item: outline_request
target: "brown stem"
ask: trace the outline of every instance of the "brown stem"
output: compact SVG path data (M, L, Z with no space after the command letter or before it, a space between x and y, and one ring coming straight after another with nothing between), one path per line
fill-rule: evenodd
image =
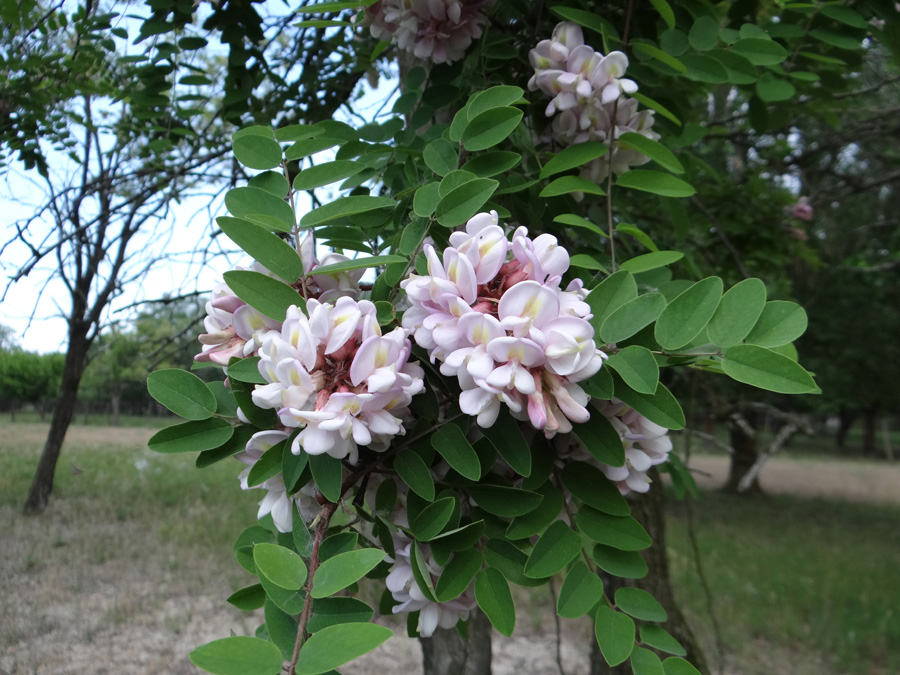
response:
M298 626L297 635L290 665L287 675L294 675L299 656L299 652L306 637L306 630L311 614L311 596L314 575L319 565L319 549L327 531L332 517L337 508L338 503L327 503L324 507L315 531L313 548L310 561L303 608Z

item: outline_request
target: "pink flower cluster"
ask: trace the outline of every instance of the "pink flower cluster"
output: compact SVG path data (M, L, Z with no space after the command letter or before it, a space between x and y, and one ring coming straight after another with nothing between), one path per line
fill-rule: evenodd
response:
M486 18L482 10L491 4L492 0L382 0L367 8L365 21L369 26L371 35L378 40L391 41L404 51L411 53L418 59L428 59L435 63L451 63L462 58L472 41L481 37Z
M385 450L394 436L405 433L403 422L412 396L423 389L423 372L418 364L409 362L411 347L407 332L400 327L382 336L373 302L342 297L332 304L312 299L307 302L308 317L295 307L290 307L281 331L270 331L264 335L259 350L259 371L269 384L257 386L251 396L258 407L276 409L280 423L287 429L302 428L291 447L293 454L324 454L356 463L359 445L377 451Z
M194 358L199 362L211 362L225 367L232 357L242 358L255 355L261 343L262 335L271 330L281 330L281 323L267 317L251 307L235 295L224 282L216 285L206 306L207 317L203 321L207 332L198 336L204 350ZM343 296L357 297L359 293L359 280L364 271L360 269L331 275L314 273L315 268L349 260L346 256L334 253L327 253L320 262L315 257L315 243L311 232L307 231L301 238L299 253L306 274L303 279L305 295L326 302L333 301ZM256 262L251 269L271 276L270 272Z
M462 411L475 417L481 427L493 425L504 402L518 419L528 419L548 437L572 430L571 422L588 421L587 395L577 383L597 373L605 356L594 344L589 305L585 304L580 280L573 281L565 291L560 288L562 275L569 268L569 256L552 235L544 234L532 240L523 226L514 231L511 243L498 221L496 212L477 214L467 224L465 232L453 232L441 259L432 246L425 246L429 275L414 275L400 283L411 303L402 320L403 327L414 332L416 342L429 352L432 361L441 360L441 373L457 376L462 390L459 401Z
M528 54L535 72L529 83L529 90L540 90L552 99L546 109L546 116L554 118L550 126L552 138L563 146L590 141L609 142L628 132L639 133L655 141L661 137L651 130L653 123L653 112L649 110L637 111L638 101L623 96L637 91L637 83L623 77L628 64L626 54L616 51L604 56L585 44L581 29L576 23L564 22L557 25L550 40L543 40ZM606 177L610 170L619 175L633 166L645 163L650 159L636 151L613 147L608 155L592 162L582 176L596 182Z
M598 461L573 437L561 439L564 445L557 447L557 455L562 465L567 461L583 461L597 466L609 480L614 482L622 495L632 492L645 493L650 489L650 481L646 472L653 466L664 463L673 449L673 445L667 429L655 423L617 399L609 401L593 401L591 405L595 412L603 414L617 431L625 448L625 463L620 466L612 466Z

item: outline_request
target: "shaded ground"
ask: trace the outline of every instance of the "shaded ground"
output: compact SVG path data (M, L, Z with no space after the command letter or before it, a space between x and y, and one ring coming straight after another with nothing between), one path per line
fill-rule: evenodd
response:
M43 442L44 425L0 425L0 671L1 675L148 674L199 674L186 657L193 647L230 634L252 634L262 618L232 609L223 599L249 581L228 555L234 524L215 526L224 504L230 512L253 507L253 495L241 494L235 483L226 490L196 484L188 462L182 463L189 478L175 486L166 472L174 458L155 455L144 448L153 429L106 429L74 427L69 434L58 473L58 491L45 515L37 519L23 517L17 509ZM900 467L836 461L821 462L775 459L764 468L761 481L767 490L827 496L831 498L900 503ZM525 595L518 601L518 627L513 640L494 640L495 675L556 673L554 624L540 625L549 599ZM345 675L421 673L418 643L399 636L354 665L341 668ZM567 675L586 674L590 628L585 624L566 621L561 650ZM698 475L698 482L707 487L723 481L728 459L701 455L693 464L711 476ZM134 485L118 486L116 477L123 467L135 476ZM96 493L80 487L95 479ZM11 453L20 454L18 463L10 459ZM799 675L806 670L784 670Z

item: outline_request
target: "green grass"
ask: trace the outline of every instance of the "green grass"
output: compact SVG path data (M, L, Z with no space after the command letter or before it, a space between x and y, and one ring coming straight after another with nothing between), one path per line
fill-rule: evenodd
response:
M900 560L897 532L900 519L899 508L768 496L753 500L706 493L694 507L698 542L726 652L737 657L730 660L743 674L800 673L797 668L776 669L765 649L772 647L785 658L826 664L831 672L852 675L900 673L900 583L896 583ZM682 506L669 520L669 543L674 583L678 600L699 631L713 661L712 636L704 599L687 538L686 517Z
M698 540L731 672L752 675L891 675L900 671L900 542L900 508L770 496L748 499L706 493L694 506ZM0 569L0 577L24 577L67 564L94 566L125 560L176 573L188 585L219 575L232 590L251 582L232 558L231 547L236 536L254 520L261 491L240 491L237 478L241 465L230 459L203 470L194 469L194 455L156 455L144 446L152 430L73 428L61 458L49 512L39 519L28 519L17 512L31 481L46 425L0 425L0 518L0 540L18 536L24 543L6 557L8 569ZM713 664L716 660L706 608L686 534L685 506L673 501L669 521L670 560L677 598L698 632ZM525 602L518 608L523 621L535 611ZM220 609L227 611L224 590ZM123 621L112 613L109 621Z

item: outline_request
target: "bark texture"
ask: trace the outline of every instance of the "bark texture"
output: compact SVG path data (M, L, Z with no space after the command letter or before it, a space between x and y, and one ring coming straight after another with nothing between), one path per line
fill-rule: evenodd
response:
M86 331L70 330L69 343L66 354L59 394L53 413L48 434L23 510L27 514L39 514L46 508L53 486L56 467L66 433L75 413L79 385L86 365L86 357L90 344Z
M484 613L477 609L471 613L468 623L467 635L464 639L456 629L437 629L431 638L420 638L423 655L424 675L491 675L491 636L492 626Z
M664 490L658 473L655 468L649 473L654 484L649 492L630 500L633 517L641 523L653 540L652 546L641 553L649 569L644 579L630 580L604 576L604 584L608 598L613 598L617 589L625 586L633 586L647 591L665 608L668 620L662 625L687 651L685 658L704 675L710 675L710 669L690 627L676 603L672 589L666 550L664 499ZM590 675L631 675L632 671L629 662L613 668L607 665L601 654L596 639L592 643Z
M757 442L757 431L756 414L748 414L740 419L732 418L728 422L730 441L732 451L728 480L722 490L735 494L760 494L762 490L757 476L746 490L740 493L738 487L742 479L751 469L759 458L759 452Z

